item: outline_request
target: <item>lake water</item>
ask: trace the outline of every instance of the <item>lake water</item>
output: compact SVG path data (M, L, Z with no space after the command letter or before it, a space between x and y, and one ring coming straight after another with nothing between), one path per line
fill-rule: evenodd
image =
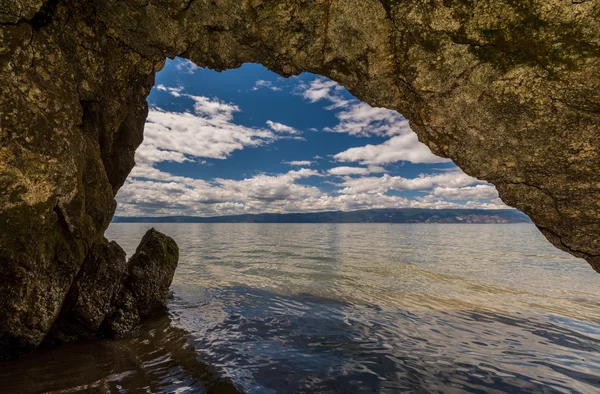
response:
M0 372L0 392L31 392L82 389L99 392L180 392L317 393L476 392L600 393L600 277L584 262L553 248L532 225L370 224L156 224L157 229L173 237L180 246L180 260L172 288L169 315L145 324L138 339L84 342L41 351L21 361L5 365ZM118 241L130 256L150 224L112 224L105 236Z

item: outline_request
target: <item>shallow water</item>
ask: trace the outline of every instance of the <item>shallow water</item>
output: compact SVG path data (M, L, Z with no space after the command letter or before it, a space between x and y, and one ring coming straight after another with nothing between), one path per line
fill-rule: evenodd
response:
M46 390L83 389L100 392L231 392L234 388L221 380L226 378L239 390L250 393L473 392L600 392L600 277L587 264L551 247L532 225L334 224L159 224L154 226L177 240L182 254L172 287L174 295L169 306L169 315L143 326L140 339L87 342L42 351L22 361L1 366L0 392L38 392ZM112 224L106 235L132 254L149 224Z

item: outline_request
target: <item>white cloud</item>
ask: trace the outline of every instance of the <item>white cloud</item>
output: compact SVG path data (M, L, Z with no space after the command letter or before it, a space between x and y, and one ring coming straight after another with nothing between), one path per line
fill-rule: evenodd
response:
M160 84L156 86L156 89L159 90L168 92L172 95L176 97L180 97L183 90L183 88L182 86L176 87L167 87L161 84Z
M303 90L302 96L313 103L320 100L325 99L332 96L332 91L339 85L335 82L324 78L316 78L307 85L301 85L299 89Z
M188 74L193 74L196 70L200 68L190 60L186 59L182 59L180 58L176 60L175 61L175 68L179 71L184 72Z
M235 112L241 112L238 106L232 103L227 103L215 98L210 98L203 96L186 95L185 96L195 101L194 108L195 113L215 122L231 122Z
M328 79L319 77L311 81L308 85L303 83L298 86L295 90L303 97L312 103L322 100L327 100L331 102L331 104L325 108L330 110L347 106L352 101L343 98L341 95L337 94L344 89L340 84Z
M281 163L287 164L291 166L311 166L313 163L313 161L307 160L297 160L295 161L284 161Z
M368 168L369 172L372 173L384 173L388 171L383 167L374 165L373 165L369 165Z
M301 133L298 130L290 126L280 123L269 120L267 120L266 124L274 131L280 133L297 134Z
M355 167L342 166L338 167L332 168L328 170L328 173L334 175L364 175L369 174L369 170L367 168L363 167Z
M451 200L477 200L488 199L490 200L499 198L496 188L491 185L480 184L478 185L459 188L455 187L434 187L432 194L436 197Z
M207 106L201 110L197 107L202 106L202 102L197 102L196 111L205 116L188 113L167 112L160 109L153 109L149 111L144 133L145 135L143 143L136 153L136 160L148 164L166 159L180 162L185 160L181 155L219 159L224 159L234 151L246 147L259 146L272 141L275 137L271 131L246 127L233 123L231 117L232 111L229 105L225 104L220 109L218 103L211 101L206 101ZM159 149L170 153L156 153Z
M243 180L223 179L208 181L173 175L144 164L135 167L126 183L116 196L119 203L117 215L194 215L207 216L249 213L278 212L310 212L330 210L351 210L375 208L472 208L493 209L508 208L497 198L489 201L474 199L461 203L447 201L435 193L430 188L448 188L465 189L478 181L457 171L431 175L423 175L413 179L386 176L378 177L346 178L337 186L344 189L339 192L325 193L317 187L297 183L303 179L322 175L318 171L304 168L277 175L260 174ZM425 196L413 199L385 194L390 190L423 190Z
M383 108L372 107L365 103L360 102L352 104L345 109L337 113L336 116L339 120L338 124L332 128L324 128L325 131L342 133L346 133L357 136L368 136L372 135L383 136L407 135L413 133L409 126L408 121L401 115L395 111Z
M451 187L455 188L480 183L477 179L469 176L460 171L455 171L438 174L421 175L415 178L406 178L398 176L390 176L386 174L380 177L347 178L339 185L344 188L340 191L346 194L369 193L384 193L393 190L399 191L410 190L425 190L437 187Z
M315 187L300 185L295 183L296 180L320 175L317 171L308 169L301 169L296 171L289 171L288 173L272 176L261 174L251 178L245 179L240 181L228 179L215 179L215 182L219 184L225 189L240 194L243 201L249 201L256 200L260 201L293 200L299 199L305 197L314 197L320 195L320 190Z
M438 199L434 195L430 194L423 197L416 198L413 202L413 207L418 208L431 208L436 209L453 208L476 209L511 209L499 199L495 199L489 202L467 201L463 204Z
M254 91L258 90L261 88L265 88L269 89L273 91L282 91L283 89L274 85L271 81L261 80L257 80L253 88L251 89Z
M187 59L177 58L179 59L175 60L176 64L176 68L178 71L185 72L189 74L193 74L199 67L191 61Z
M355 100L347 100L339 93L343 88L335 82L324 78L317 78L308 84L300 84L297 89L304 98L312 102L327 100L333 103L325 109L337 110L336 116L340 122L333 127L327 127L322 130L329 132L344 133L356 136L375 136L386 137L390 139L379 145L369 145L349 149L334 156L338 161L347 162L357 162L361 164L379 165L402 161L407 161L415 163L442 163L450 160L435 156L426 145L418 141L416 134L412 131L407 120L400 114L395 111L384 108L372 107L366 103Z
M414 163L438 163L449 162L450 160L433 155L427 146L418 141L416 134L411 133L409 134L395 136L381 144L375 145L370 144L360 147L351 148L347 150L334 155L335 159L341 162L356 162L366 165L379 165L392 163L400 161L408 161Z
M328 173L332 175L342 176L355 175L366 175L372 173L376 173L387 172L384 168L377 166L361 167L339 166L340 167L335 167L328 170Z
M187 177L175 176L146 165L140 165L135 167L126 183L120 190L117 197L119 204L119 214L131 215L208 214L220 214L271 211L271 205L275 203L279 206L309 198L317 198L322 194L317 187L298 184L297 180L320 175L317 171L304 168L277 175L260 174L243 180L222 179L218 178L211 182Z
M293 179L308 178L306 177L317 176L323 176L316 170L304 168L302 168L298 170L293 170L289 171L286 175L287 175Z
M182 163L186 161L193 161L180 152L162 149L159 148L155 145L149 142L142 144L137 150L135 155L135 159L137 164L147 164L151 165L154 163L166 161Z
M157 89L166 91L175 96L184 96L194 101L194 113L184 112L171 112L156 108L150 109L146 123L143 142L136 152L136 162L149 165L163 161L172 161L177 162L192 161L194 157L225 159L234 151L249 147L255 147L270 143L280 138L270 130L259 128L248 127L234 123L234 113L241 111L236 105L207 97L190 95L182 93L182 88L170 88L159 85Z
M341 94L343 87L335 82L324 78L319 77L307 84L300 84L296 89L304 98L311 102L325 100L333 103L325 108L331 110L337 110L336 116L340 122L335 126L324 128L325 131L343 133L359 136L368 136L372 135L383 136L390 136L407 134L412 132L406 119L395 111L384 108L372 107L368 104L354 99L345 99Z

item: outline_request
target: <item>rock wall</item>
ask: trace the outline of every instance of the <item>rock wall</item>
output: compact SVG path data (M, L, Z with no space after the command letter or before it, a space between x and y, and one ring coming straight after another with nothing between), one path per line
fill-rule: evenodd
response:
M369 104L394 109L405 115L419 136L436 154L453 159L467 174L495 183L504 202L526 212L550 241L559 248L585 259L600 272L600 32L600 2L551 0L159 0L0 0L0 352L5 356L33 349L42 341L65 307L64 302L83 270L96 259L88 256L105 244L103 234L115 210L114 196L134 164L134 151L141 142L147 110L146 97L166 57L180 56L216 70L238 67L245 62L257 62L284 76L308 71L329 77ZM114 270L123 263L116 257Z

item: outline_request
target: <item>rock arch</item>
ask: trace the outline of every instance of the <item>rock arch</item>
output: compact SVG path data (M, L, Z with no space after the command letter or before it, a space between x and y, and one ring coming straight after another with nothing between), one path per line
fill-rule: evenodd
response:
M588 261L600 273L600 29L600 5L599 1L525 0L141 0L1 0L0 5L0 281L0 351L4 356L39 345L56 319L89 251L103 240L103 234L115 210L114 196L134 165L133 154L141 141L147 110L146 97L165 58L179 56L217 70L237 67L246 62L258 62L284 76L308 71L331 78L371 105L395 109L407 117L421 140L436 154L450 158L468 174L495 184L503 201L527 213L546 237L559 248Z

